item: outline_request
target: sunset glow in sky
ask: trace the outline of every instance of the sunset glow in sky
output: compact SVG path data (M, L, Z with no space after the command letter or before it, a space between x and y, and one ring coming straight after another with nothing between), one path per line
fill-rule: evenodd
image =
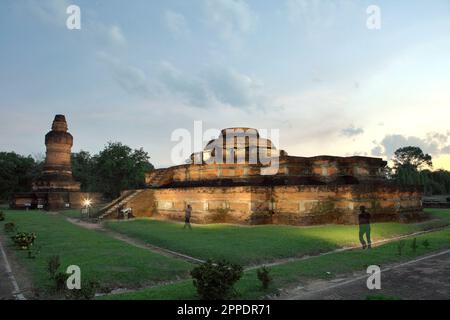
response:
M280 147L292 155L306 156L323 155L363 155L390 158L397 148L409 145L419 146L434 157L435 168L450 168L450 2L446 0L423 1L389 0L380 1L254 0L182 0L156 1L84 0L70 1L62 0L22 1L4 0L0 2L0 150L32 155L44 152L44 135L50 128L53 116L58 113L65 114L75 143L73 151L85 150L96 153L109 141L120 141L135 148L144 147L157 167L171 166L170 152L176 142L171 141L171 133L178 128L193 130L194 121L201 120L205 130L239 126L280 130ZM377 4L381 10L381 30L369 30L366 25L368 5ZM66 9L72 3L81 8L81 30L68 30Z

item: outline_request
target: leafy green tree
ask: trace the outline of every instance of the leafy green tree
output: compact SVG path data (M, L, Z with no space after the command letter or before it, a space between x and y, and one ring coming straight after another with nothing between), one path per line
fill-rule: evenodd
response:
M107 146L93 159L93 171L95 175L97 191L103 192L106 196L113 197L119 196L121 191L125 190L145 187L145 172L153 169L153 165L149 161L149 155L142 148L133 150L129 147L119 142L109 142Z
M433 167L432 161L432 157L428 154L424 154L420 147L408 146L406 147L400 148L396 150L394 156L393 160L394 162L394 166L396 170L400 168L410 168L416 171L424 167Z
M429 154L424 154L420 148L416 147L406 147L398 149L395 153L394 162L395 173L394 177L401 185L422 185L424 188L424 193L427 195L439 195L450 194L450 172L443 170L432 171L429 169L423 167L432 167L432 158Z
M89 152L81 150L80 152L76 153L72 153L71 157L72 169L72 173L75 180L81 182L81 190L87 192L96 191L95 178L94 165L94 161L92 157Z
M26 192L31 190L33 180L40 174L42 168L42 163L36 161L30 156L25 157L12 152L0 152L0 199L5 200L9 199L12 194L18 192Z

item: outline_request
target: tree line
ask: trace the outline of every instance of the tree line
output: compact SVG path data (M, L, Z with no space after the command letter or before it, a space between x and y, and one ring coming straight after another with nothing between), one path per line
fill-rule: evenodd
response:
M425 153L418 147L408 146L396 150L393 159L394 166L391 170L392 174L392 179L396 180L399 184L406 185L423 185L425 195L446 195L450 194L450 172L445 170L440 170L432 171L433 164L431 155Z
M71 157L72 167L72 173L75 180L81 182L81 191L88 192L102 192L106 197L113 198L117 197L121 191L125 190L141 188L145 187L145 172L153 169L153 165L149 162L150 156L142 149L133 149L119 142L110 142L98 154L92 155L86 151L81 151L77 153L73 153ZM29 192L32 187L32 182L42 174L43 160L37 160L30 156L23 156L13 152L0 152L0 199L4 201L9 199L15 192Z

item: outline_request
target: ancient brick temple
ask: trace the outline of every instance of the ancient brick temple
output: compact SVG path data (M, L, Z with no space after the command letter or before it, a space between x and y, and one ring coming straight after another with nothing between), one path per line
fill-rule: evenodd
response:
M51 130L45 136L46 156L42 174L33 184L32 188L32 192L15 194L12 200L11 206L15 208L21 208L26 207L53 210L67 208L78 208L82 206L83 200L94 198L99 199L99 194L80 193L80 183L74 180L72 176L71 163L71 149L73 145L73 137L68 131L67 123L64 115L56 115L53 122Z
M46 157L42 175L38 180L33 183L33 191L41 191L45 192L56 191L80 191L80 183L75 181L72 176L71 165L71 149L73 145L73 137L68 131L67 123L64 115L56 115L52 125L52 130L45 135Z
M384 175L384 169L387 163L380 158L360 157L341 157L327 156L307 157L289 156L284 150L278 151L270 140L261 138L257 130L249 128L225 128L218 138L209 142L202 152L192 155L189 163L164 169L152 170L145 175L148 189L128 191L114 203L123 207L131 207L135 216L149 216L160 219L183 220L185 206L190 203L193 208L192 221L198 223L223 222L253 224L266 223L304 225L328 223L355 223L360 205L366 206L373 217L373 221L410 221L424 218L422 207L422 190L420 186L400 186L390 183ZM114 217L114 210L105 211L104 217Z

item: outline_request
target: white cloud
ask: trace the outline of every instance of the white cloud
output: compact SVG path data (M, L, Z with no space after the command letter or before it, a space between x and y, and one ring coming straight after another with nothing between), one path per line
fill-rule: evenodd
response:
M61 26L61 28L66 28L66 20L68 16L66 13L66 9L71 4L66 0L56 0L38 1L34 1L28 0L24 2L15 2L15 4L24 6L22 7L28 10L35 16L42 21L46 23L57 25Z
M332 1L310 0L287 0L286 3L288 19L290 23L295 24L299 23L317 26L318 25L327 26L331 24L334 20L334 16L336 8L336 3Z
M28 10L36 17L44 23L52 25L58 26L62 29L66 29L66 21L69 15L66 12L67 8L71 3L67 0L47 0L43 1L33 1L17 2L19 6L22 6ZM93 20L86 17L88 14L81 5L81 28L89 31L82 33L89 39L94 39L95 42L103 45L124 46L126 43L126 39L120 26L116 25L107 25L97 20Z
M124 45L126 44L126 40L120 27L116 25L111 25L113 26L108 27L107 31L107 35L112 43L118 45Z
M103 52L99 52L97 55L98 59L107 65L111 72L114 79L123 90L130 94L140 96L144 98L151 96L154 91L150 88L148 79L144 71L136 67L129 65L114 57Z
M186 36L191 33L190 32L188 25L188 24L185 18L182 14L169 10L168 10L164 13L164 17L163 17L166 28L176 36Z
M450 154L450 145L448 145L446 146L441 149L441 153L444 154Z
M396 150L402 147L411 146L420 147L424 153L428 153L434 156L438 156L446 154L450 154L450 145L448 145L450 136L448 132L443 134L443 133L432 132L427 134L425 138L413 136L407 136L396 134L386 135L380 143L375 142L376 146L373 148L371 153L376 156L385 156L391 159Z
M178 101L189 107L200 108L211 108L221 105L241 109L249 109L253 108L264 109L272 100L264 91L264 86L262 82L231 68L221 67L210 67L195 74L184 72L169 62L165 61L159 64L154 72L148 73L137 67L130 65L111 55L104 52L98 52L98 59L108 66L114 79L122 89L128 93L145 99L158 96L166 101Z
M350 127L342 129L341 132L342 135L348 137L352 137L363 134L364 132L365 131L361 128L358 128L353 125L350 126Z
M208 23L219 31L222 37L227 40L236 41L239 37L252 31L256 24L257 20L257 16L250 8L246 2L242 0L205 0L205 12Z
M266 100L263 91L263 84L259 81L249 76L239 72L231 68L219 67L210 67L198 74L188 74L183 72L168 62L162 62L161 69L157 79L166 87L167 94L180 97L192 106L197 107L211 107L220 104L243 109L255 107L264 107Z
M346 0L335 1L325 0L286 0L286 11L287 19L292 26L300 26L299 30L301 30L307 34L315 35L322 30L328 30L338 23L342 24L342 22L349 21L348 17L358 18L358 4L356 1Z
M164 85L167 94L176 96L184 100L191 105L197 107L208 107L209 101L208 90L207 92L206 84L199 78L193 75L184 73L168 62L163 62L160 67L160 71L158 75L158 80Z
M263 97L263 83L247 75L240 73L233 69L229 68L216 68L208 71L205 78L211 91L212 91L217 100L225 104L233 106L246 108L254 106L263 107L264 98Z

